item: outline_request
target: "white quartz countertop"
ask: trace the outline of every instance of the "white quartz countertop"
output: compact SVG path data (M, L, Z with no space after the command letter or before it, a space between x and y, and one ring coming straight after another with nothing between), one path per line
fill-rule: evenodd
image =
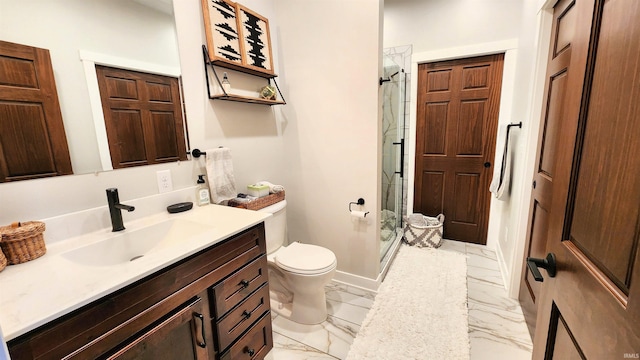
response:
M6 342L121 288L263 221L271 215L266 213L216 205L209 205L178 214L161 213L135 221L125 222L126 230L113 234L110 228L61 241L47 246L47 252L44 256L23 264L7 266L0 274L0 323ZM69 252L102 241L110 241L111 236L134 232L172 219L179 219L183 225L193 223L199 230L196 235L169 234L170 241L154 248L137 260L114 264L86 261L76 261L68 256ZM48 236L45 231L45 243Z

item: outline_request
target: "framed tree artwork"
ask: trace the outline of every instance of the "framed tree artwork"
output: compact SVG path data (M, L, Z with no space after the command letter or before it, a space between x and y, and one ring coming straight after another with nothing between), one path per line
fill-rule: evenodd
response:
M273 74L273 68L271 43L268 19L241 5L237 4L238 27L240 36L240 47L242 54L242 66L266 73Z
M214 61L221 61L237 65L243 65L241 45L237 19L238 11L237 4L228 0L202 0L202 4L209 60Z

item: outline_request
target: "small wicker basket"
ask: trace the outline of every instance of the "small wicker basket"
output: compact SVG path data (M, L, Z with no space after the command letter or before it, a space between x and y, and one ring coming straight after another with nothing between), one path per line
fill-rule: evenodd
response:
M280 192L271 194L257 199L253 201L247 202L240 202L233 199L228 201L228 206L230 206L252 210L258 210L274 204L281 201L285 199L285 191Z
M3 253L1 249L0 250L0 273L7 265L7 260Z
M18 223L17 222L7 226L0 226L0 248L8 260L8 264L13 265L23 263L40 257L46 253L46 248L43 233L45 229L45 223L37 221Z

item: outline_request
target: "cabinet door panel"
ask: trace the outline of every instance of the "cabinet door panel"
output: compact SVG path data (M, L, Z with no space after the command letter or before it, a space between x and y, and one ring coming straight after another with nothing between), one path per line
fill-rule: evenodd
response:
M168 360L207 359L209 348L212 344L207 344L206 338L204 334L203 303L197 296L192 302L186 304L183 308L179 309L172 315L160 322L106 359L111 360L147 360L164 359Z

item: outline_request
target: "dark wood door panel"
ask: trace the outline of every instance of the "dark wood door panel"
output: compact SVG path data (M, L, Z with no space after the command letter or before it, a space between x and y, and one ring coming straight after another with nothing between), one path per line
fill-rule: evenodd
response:
M444 201L445 179L445 174L441 171L427 171L423 173L421 185L418 192L416 192L416 196L419 196L423 207L423 211L428 214L437 214L444 213Z
M2 143L2 148L10 154L4 159L8 174L15 178L26 177L36 174L56 176L56 165L51 143L47 134L46 115L41 103L15 102L0 101L0 131ZM29 151L12 151L12 149L21 149Z
M414 211L433 216L445 213L444 237L452 239L484 244L486 239L490 198L488 190L492 169L483 164L493 162L494 157L502 70L503 54L419 65L417 146ZM443 179L437 182L430 178L435 174L442 174Z
M628 293L631 273L638 244L637 221L640 211L640 155L640 142L637 138L640 134L640 86L636 77L629 76L628 71L639 71L640 53L640 26L623 24L619 21L629 9L619 5L605 5L600 32L600 41L594 67L590 98L585 123L576 188L570 238L623 292ZM632 8L638 9L637 3Z
M573 38L569 47L572 51L563 104L562 116L553 168L553 194L550 208L546 252L555 253L558 271L555 277L545 277L537 303L539 308L533 355L534 359L566 358L606 359L639 357L640 351L640 287L635 284L640 277L640 262L638 240L640 213L640 182L637 178L640 162L637 154L640 149L640 115L638 77L640 70L640 2L633 0L575 0Z
M455 151L456 155L473 156L483 157L484 145L483 139L485 135L483 127L488 114L486 104L487 99L473 99L471 100L463 100L460 104L459 116L466 120L464 124L458 123L458 128L456 132L456 147Z
M425 137L428 134L428 138L421 138L422 149L422 154L437 155L445 155L446 149L446 131L448 114L449 102L430 102L424 107L425 111L423 118L425 122L425 126L429 129L428 133L424 133Z
M162 76L100 66L96 67L105 117L105 124L114 168L134 166L181 160L186 160L186 149L184 128L178 83L178 79Z
M451 203L451 211L447 211L452 217L451 221L461 225L464 224L472 226L477 226L476 221L478 214L478 210L477 206L478 202L478 195L481 191L480 186L480 180L481 174L475 173L457 173L454 180L453 199Z
M546 258L546 252L552 195L554 184L555 164L557 160L560 138L559 134L565 120L563 113L567 105L566 93L572 55L572 42L574 34L575 18L575 0L561 0L554 7L552 34L546 73L545 92L544 96L545 100L540 127L537 148L536 160L532 182L532 191L529 210L528 235L525 247L524 257ZM535 331L538 302L540 294L541 284L534 281L527 268L525 260L523 265L522 276L519 292L519 298L528 327L532 337Z
M553 176L553 167L556 158L557 138L557 133L561 122L562 106L563 97L566 91L567 69L565 68L557 74L552 75L549 82L547 112L544 121L541 137L541 146L538 167L538 172L547 175L547 178L538 179L540 181L551 180ZM565 59L565 64L569 63Z
M567 360L585 360L584 354L577 343L571 330L560 313L557 307L552 307L552 313L550 316L552 320L551 325L549 342L550 346L548 359Z
M48 50L23 45L0 41L0 182L21 180L60 175L72 174L72 167L57 92L52 64Z

